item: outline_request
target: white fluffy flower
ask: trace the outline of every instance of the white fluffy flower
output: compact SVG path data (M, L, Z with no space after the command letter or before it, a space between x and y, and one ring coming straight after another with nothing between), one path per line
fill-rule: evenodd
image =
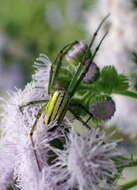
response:
M121 155L116 148L118 142L108 142L104 134L100 133L98 129L94 129L88 131L84 134L80 136L71 130L67 138L66 143L64 150L53 149L58 156L54 162L54 165L52 166L58 175L55 180L61 181L65 181L72 187L77 188L80 190L98 190L102 189L105 190L109 190L113 187L116 186L114 178L118 175L117 167L120 163L119 156Z
M28 132L27 134L26 126L25 126L23 121L19 120L20 136L19 135L20 142L16 145L17 149L17 155L15 161L14 176L17 180L17 186L22 190L43 190L47 189L48 190L53 189L56 185L51 176L51 178L50 179L50 175L52 172L50 168L47 163L48 158L48 154L47 153L49 149L48 146L49 141L54 139L56 137L57 139L57 137L53 132L53 135L49 133L48 132L49 127L52 127L56 124L49 124L52 126L43 126L43 120L40 120L40 121L37 126L39 130L35 132L34 139L35 144L33 147L30 138ZM36 156L34 151L36 151ZM46 127L48 128L43 128Z
M14 180L13 177L13 171L15 158L15 154L13 147L10 146L13 146L7 143L6 141L6 144L4 138L1 143L0 141L0 188L1 190L5 190L11 183L12 185Z
M46 56L43 56L38 60L39 62L41 58L43 63L37 64L37 68L36 72L33 76L33 80L31 83L27 84L24 90L17 90L14 92L10 92L8 97L4 102L2 106L3 111L1 115L2 118L0 126L2 131L2 137L0 140L0 177L0 189L4 190L14 181L21 190L26 190L37 189L42 190L49 189L53 189L52 184L53 184L52 180L43 180L48 177L46 171L51 172L46 163L48 158L47 152L48 150L48 142L53 139L59 134L55 133L52 134L48 133L49 128L55 127L55 123L50 123L50 125L46 126L43 123L44 115L42 115L38 123L34 132L34 146L30 139L30 131L33 124L36 118L38 111L43 104L28 105L28 106L22 108L22 112L19 107L26 104L29 102L40 100L44 100L49 98L47 90L48 80L49 76L50 62ZM38 162L41 168L41 171L39 171ZM35 154L36 151L37 157ZM54 182L54 186L56 185Z

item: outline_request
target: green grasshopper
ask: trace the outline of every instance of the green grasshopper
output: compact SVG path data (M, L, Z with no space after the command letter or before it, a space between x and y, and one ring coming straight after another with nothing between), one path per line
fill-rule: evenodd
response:
M89 69L91 64L89 64L85 67L83 67L83 63L88 59L90 60L90 63L92 63L102 43L108 32L106 32L95 49L91 54L90 50L100 29L108 17L110 15L107 15L102 21L94 33L90 43L87 47L84 53L78 66L77 66L74 74L73 77L68 84L64 86L60 85L61 83L58 78L62 64L63 59L68 52L74 45L78 43L78 41L75 41L69 44L68 44L60 51L55 60L51 66L49 81L48 92L50 96L50 100L39 100L37 101L29 102L25 105L22 106L21 109L26 106L32 104L40 104L45 103L40 109L37 114L36 119L32 126L30 133L30 138L33 146L34 148L34 143L33 136L34 132L36 129L37 123L42 114L45 113L45 114L44 124L47 125L52 121L56 120L58 127L62 122L65 116L67 111L70 110L77 119L81 121L82 123L88 127L89 127L87 123L82 120L79 116L74 113L73 113L72 109L70 109L71 101L77 90L78 89L79 85L85 76ZM39 165L37 154L35 150L34 151L39 170L41 170L40 166ZM82 107L85 111L87 113L92 117L92 115L85 107L81 105L76 105L78 106L82 106Z

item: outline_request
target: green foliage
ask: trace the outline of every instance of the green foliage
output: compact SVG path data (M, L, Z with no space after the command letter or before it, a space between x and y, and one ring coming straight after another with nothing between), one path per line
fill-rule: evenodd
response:
M76 114L78 113L82 116L86 117L87 113L84 109L79 106L75 106L80 104L83 106L88 110L91 105L94 104L102 99L106 97L108 97L115 93L122 94L127 91L128 87L128 81L127 77L121 74L118 74L114 66L105 66L101 71L99 76L97 80L92 82L89 84L85 83L82 81L79 85L72 99L72 103L71 107L74 111L75 110ZM61 69L58 74L57 81L58 79L61 83L62 87L65 89L66 93L71 80L75 74L77 69L78 69L78 66L72 65L63 60L62 64ZM101 122L98 118L93 118L92 121L96 123L100 123ZM73 108L74 106L75 108L74 110ZM84 69L84 64L83 67Z
M10 186L6 189L9 190L14 190L13 187Z
M107 93L111 93L113 90L113 89L117 87L118 81L118 75L116 69L112 66L106 66L102 69L99 83L100 85L100 89L101 87L103 91Z
M132 59L135 64L137 64L137 52L132 52Z
M104 93L106 93L110 94L120 92L126 90L127 90L128 86L128 81L127 77L121 74L118 74L114 66L105 66L102 70L100 78L98 85Z
M80 84L76 94L80 96L85 103L86 104L88 104L94 101L95 98L96 100L96 96L109 95L116 93L122 93L128 89L128 81L127 77L121 74L118 74L116 70L113 66L105 66L102 70L98 79L98 80L90 84L86 84L83 82ZM62 76L62 81L66 83L67 84L69 83L69 79L74 75L74 68L73 71L67 70L62 71L61 73L65 73L63 78L63 74ZM69 72L69 78L65 77L66 75L67 77ZM65 85L64 87L66 88Z
M136 9L137 7L137 0L132 0L133 5Z

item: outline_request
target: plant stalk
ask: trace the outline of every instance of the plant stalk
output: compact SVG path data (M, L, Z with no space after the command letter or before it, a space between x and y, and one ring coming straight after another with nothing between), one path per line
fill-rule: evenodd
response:
M121 186L120 190L127 190L135 186L137 186L137 179L133 179L135 180L129 181L129 182L122 185Z

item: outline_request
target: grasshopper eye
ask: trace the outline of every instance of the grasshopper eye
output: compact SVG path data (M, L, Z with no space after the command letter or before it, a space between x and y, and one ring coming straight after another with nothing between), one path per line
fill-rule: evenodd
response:
M82 40L80 41L72 47L72 49L68 52L66 56L66 60L70 63L76 65L80 62L81 62L82 58L88 47L84 40Z
M83 82L88 83L90 83L98 79L100 74L99 69L99 68L93 61L92 64L90 60L86 60L84 63L85 66L89 64L90 64L89 70L88 71L83 79Z
M104 97L106 98L102 98L102 99L91 106L90 107L90 111L93 115L94 117L105 121L106 120L112 119L110 118L114 115L115 111L115 104L111 97Z

